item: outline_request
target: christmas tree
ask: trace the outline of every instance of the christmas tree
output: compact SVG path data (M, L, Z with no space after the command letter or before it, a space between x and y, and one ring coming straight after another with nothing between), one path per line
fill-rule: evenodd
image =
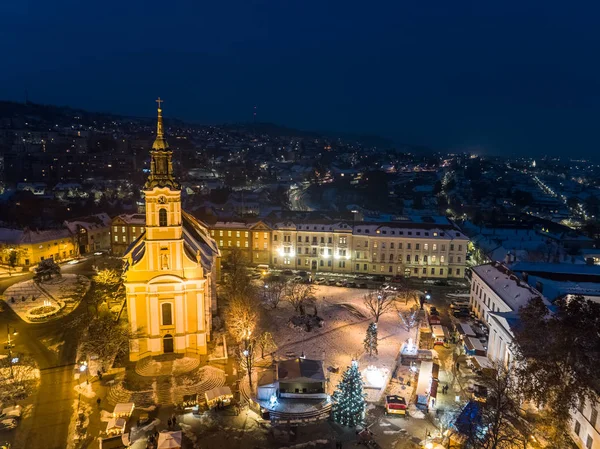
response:
M333 396L333 419L338 423L347 426L353 427L362 422L364 415L366 403L365 402L365 395L363 392L363 383L360 372L358 369L358 362L352 361L351 365L344 374Z
M378 341L377 332L377 323L371 323L368 328L366 334L364 341L364 349L369 353L370 357L373 353L378 354L377 347L377 339Z

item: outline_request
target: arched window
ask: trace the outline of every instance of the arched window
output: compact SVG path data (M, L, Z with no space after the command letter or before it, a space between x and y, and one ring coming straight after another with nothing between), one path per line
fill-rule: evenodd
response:
M163 303L161 306L162 321L162 325L167 326L168 326L173 324L172 315L172 307L170 303Z
M161 208L159 211L159 226L167 226L167 211L165 208Z

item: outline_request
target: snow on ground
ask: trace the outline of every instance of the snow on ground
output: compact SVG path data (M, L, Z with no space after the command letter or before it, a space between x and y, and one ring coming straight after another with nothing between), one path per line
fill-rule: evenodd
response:
M288 326L288 320L294 314L293 309L288 303L282 303L276 310L270 310L268 314L271 319L270 330L279 346L274 355L280 359L299 356L303 353L308 358L325 359L325 369L330 371L330 367L339 367L338 373L329 372L328 393L333 393L343 373L354 358L359 359L361 371L372 365L378 368L388 369L389 374L393 372L401 345L409 338L409 334L401 325L396 311L385 314L380 318L378 325L378 355L369 356L364 353L363 342L368 324L373 321L363 303L363 297L369 290L333 287L329 286L316 286L317 307L318 315L324 319L323 327L314 329L310 332L301 331ZM373 398L378 400L380 390L377 390ZM306 311L312 314L312 307L308 306ZM399 307L410 307L400 303Z
M69 303L78 303L89 288L90 282L86 277L73 274L64 274L62 277L38 284L32 280L25 281L14 284L5 290L2 298L24 321L29 322L26 315L29 310L46 304L58 307L60 302ZM14 303L10 298L14 298Z
M79 394L87 398L94 398L96 395L92 388L91 384L86 382L82 382L74 387L75 391Z

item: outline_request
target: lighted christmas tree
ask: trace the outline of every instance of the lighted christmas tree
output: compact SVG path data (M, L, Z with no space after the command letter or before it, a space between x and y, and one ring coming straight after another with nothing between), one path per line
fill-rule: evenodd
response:
M363 383L360 372L358 369L358 362L352 361L351 365L343 375L333 396L333 420L342 425L353 427L362 422L364 416L366 404L365 401L365 395L363 391Z
M371 323L368 328L366 334L364 341L364 349L368 352L370 356L374 354L372 353L378 354L377 345L377 339L378 341L377 332L377 323Z

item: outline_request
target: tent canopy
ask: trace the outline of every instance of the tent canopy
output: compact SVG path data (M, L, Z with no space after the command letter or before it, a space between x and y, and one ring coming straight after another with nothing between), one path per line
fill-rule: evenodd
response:
M159 433L157 449L181 449L182 441L182 431L164 432L164 431Z

